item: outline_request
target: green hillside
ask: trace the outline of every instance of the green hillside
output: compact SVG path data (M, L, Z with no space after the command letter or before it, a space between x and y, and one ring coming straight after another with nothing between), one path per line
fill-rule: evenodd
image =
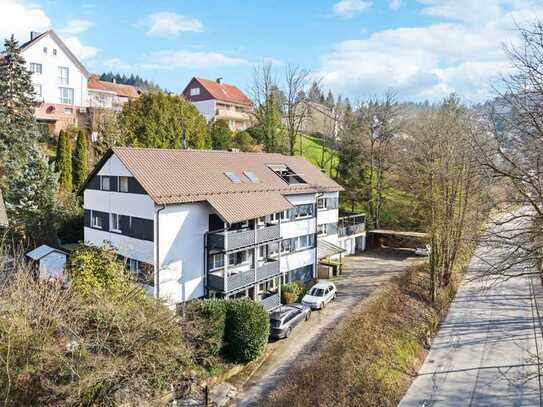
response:
M322 141L319 139L305 134L302 138L302 150L303 156L316 166L321 168L322 158ZM337 153L332 147L324 146L324 165L326 173L332 177L336 177L336 169L338 161ZM300 142L298 138L296 145L296 151L298 155L300 151Z

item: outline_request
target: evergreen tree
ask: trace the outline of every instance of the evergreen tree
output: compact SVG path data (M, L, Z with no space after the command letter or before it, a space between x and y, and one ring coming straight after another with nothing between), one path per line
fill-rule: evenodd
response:
M75 190L79 189L88 176L89 170L88 145L86 136L84 130L80 128L77 132L77 138L76 145L73 158L73 182Z
M212 145L213 150L225 150L229 149L232 145L233 139L233 134L225 120L221 119L214 121L209 124L209 131L211 139Z
M14 177L22 168L28 156L29 146L32 142L35 131L35 121L33 116L35 104L33 99L34 91L31 79L31 74L26 68L18 43L13 36L4 42L4 50L0 59L0 150L1 186L5 188L9 182L10 178Z
M70 138L67 132L64 131L59 134L59 138L58 142L59 144L58 149L59 153L57 162L55 167L58 169L59 175L60 190L67 192L72 192L72 156Z
M6 195L7 208L10 213L10 219L13 224L14 232L27 241L31 240L35 243L55 243L55 224L56 219L55 210L55 195L58 187L57 176L49 165L46 157L37 144L33 143L29 146L28 156L22 171L11 180Z

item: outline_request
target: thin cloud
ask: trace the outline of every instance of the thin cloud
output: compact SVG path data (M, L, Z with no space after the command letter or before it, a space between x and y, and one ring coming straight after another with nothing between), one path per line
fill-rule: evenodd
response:
M232 57L220 52L197 52L186 50L165 50L150 54L148 59L154 62L140 65L145 68L162 69L188 68L195 69L201 69L220 66L232 66L249 65L248 61L242 58Z
M74 35L82 33L86 31L94 25L93 21L82 19L73 19L68 21L67 25L58 31L64 34Z
M199 32L203 31L203 23L198 19L182 15L172 12L159 12L150 15L139 23L138 26L147 28L146 35L154 37L168 37L177 36L183 32Z
M343 17L347 18L351 18L370 9L372 5L372 1L358 0L341 0L334 5L334 13Z
M389 8L394 11L396 11L400 9L402 4L402 0L390 0L389 4Z

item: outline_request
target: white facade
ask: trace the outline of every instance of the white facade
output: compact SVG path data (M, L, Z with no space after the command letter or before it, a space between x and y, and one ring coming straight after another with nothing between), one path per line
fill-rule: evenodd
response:
M32 79L37 95L37 100L49 104L60 104L71 105L77 107L85 107L88 98L86 73L82 71L64 51L60 45L48 34L37 40L22 51L22 55L26 62L28 68L32 72Z
M206 288L207 264L206 236L210 228L210 215L216 215L215 210L206 202L175 204L162 206L157 204L144 192L132 193L117 191L102 190L101 180L99 186L87 187L84 192L84 207L87 213L94 212L123 215L152 221L153 226L152 239L145 240L129 236L117 231L100 229L98 225L86 223L84 230L85 244L100 246L109 245L114 247L120 256L150 265L155 269L153 294L173 304L205 296L207 292ZM318 194L311 193L284 196L294 205L313 205L313 212L311 216L282 221L280 225L280 239L285 240L310 235L314 237L317 231L317 221L330 223L335 221L337 231L337 209L324 210L317 212L316 205ZM302 269L316 277L316 241L312 247L310 241L306 239L307 249L303 245L295 251L287 251L280 254L279 272L286 277L290 271ZM117 157L113 154L102 166L95 176L100 177L133 177L130 172ZM243 267L238 267L237 272L244 272ZM247 270L252 266L246 265Z

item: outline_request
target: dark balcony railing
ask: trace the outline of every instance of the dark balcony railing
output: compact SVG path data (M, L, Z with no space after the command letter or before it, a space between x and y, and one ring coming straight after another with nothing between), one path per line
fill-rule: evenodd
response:
M261 303L266 311L270 311L275 308L279 307L281 304L280 295L278 292L277 294L273 294L261 300Z
M277 259L273 261L270 261L262 264L257 267L257 280L259 281L279 275L281 273L280 268L280 263Z
M255 273L254 269L249 269L251 270L235 272L229 275L226 279L226 285L224 277L218 274L209 273L207 281L208 288L226 292L232 291L255 283Z
M207 237L208 250L229 251L234 250L264 242L280 238L280 225L271 225L256 230L252 229L247 229L215 232L209 233Z

